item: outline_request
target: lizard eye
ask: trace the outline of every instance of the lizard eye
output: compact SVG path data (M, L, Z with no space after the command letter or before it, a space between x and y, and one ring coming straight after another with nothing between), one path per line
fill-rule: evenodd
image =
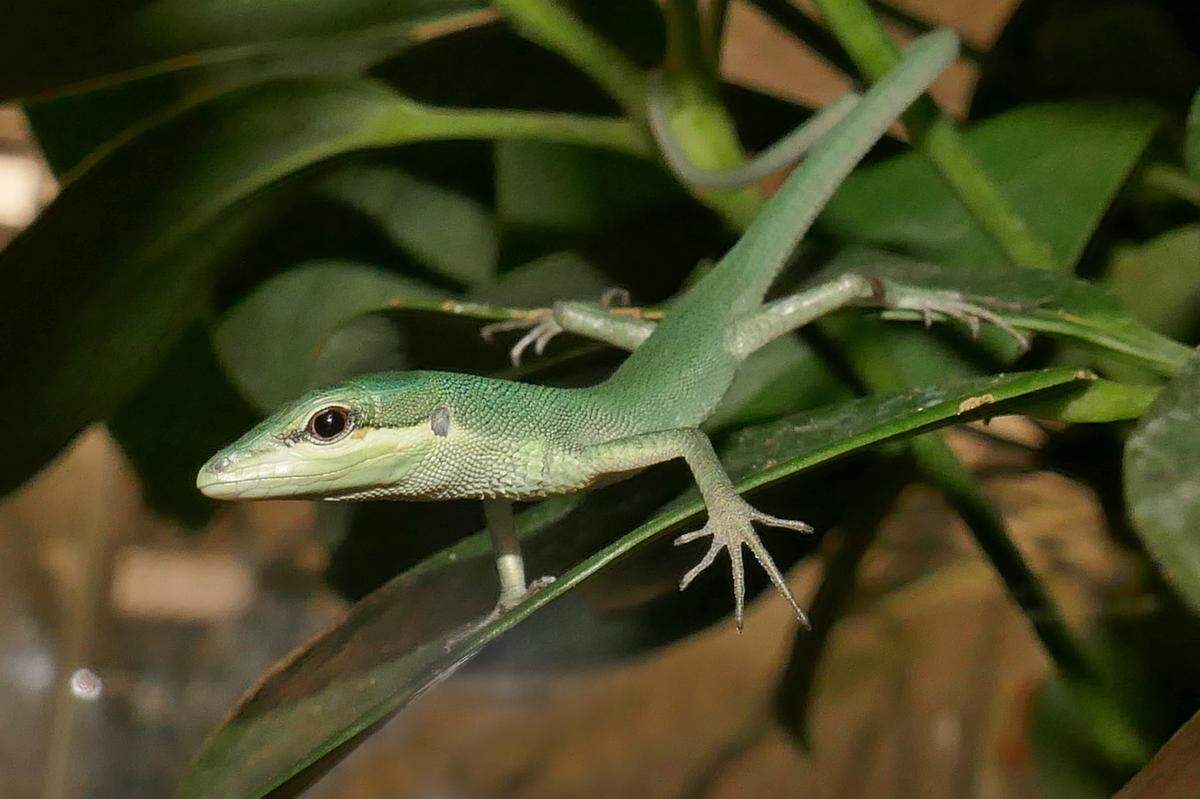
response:
M331 406L318 411L310 418L307 427L307 431L313 439L321 443L328 443L340 437L349 427L349 415L347 409L337 406Z

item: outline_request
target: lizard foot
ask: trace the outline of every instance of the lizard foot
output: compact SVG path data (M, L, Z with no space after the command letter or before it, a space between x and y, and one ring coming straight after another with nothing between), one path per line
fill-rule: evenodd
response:
M753 522L808 533L812 532L812 527L802 522L783 519L765 514L755 509L736 494L716 507L709 507L709 520L702 529L679 536L674 543L678 546L709 536L713 539L706 554L681 580L680 590L685 589L697 575L713 564L721 550L727 550L730 557L735 599L735 621L739 630L743 627L745 588L742 546L746 546L766 572L774 585L786 599L803 625L809 626L807 617L795 600L784 578L753 528Z
M1023 351L1030 347L1030 339L1001 316L981 304L970 302L957 292L933 290L909 290L897 297L888 297L887 308L893 311L916 313L920 315L926 327L930 327L935 321L956 320L967 326L973 338L978 338L982 324L991 324L1014 339ZM886 319L889 315L886 310L883 315Z
M509 351L510 359L514 367L519 367L525 350L532 344L536 354L541 355L549 342L564 330L555 319L551 308L538 308L530 311L523 317L490 324L481 328L480 333L484 340L490 342L496 333L514 330L526 330L524 334Z
M500 618L530 596L539 590L552 584L556 581L556 577L552 575L545 575L530 582L523 593L510 596L501 596L491 611L485 616L477 621L469 623L462 629L445 640L444 649L448 651L461 641Z
M481 337L490 342L496 333L517 330L526 331L509 351L510 359L514 367L519 367L524 353L532 345L536 355L541 356L549 342L564 330L555 318L553 308L539 308L531 310L519 318L489 324L481 328L480 333ZM610 288L603 293L599 302L600 307L607 309L628 306L631 300L629 292L622 288Z

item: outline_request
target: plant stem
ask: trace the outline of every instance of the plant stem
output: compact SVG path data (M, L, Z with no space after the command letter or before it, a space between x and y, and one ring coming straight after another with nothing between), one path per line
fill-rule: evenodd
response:
M697 0L667 0L664 11L667 27L667 52L665 76L666 102L671 131L688 161L702 169L719 171L740 166L745 160L733 121L720 97L718 79L705 52ZM723 190L706 190L687 186L692 194L723 217L734 229L743 230L747 228L765 200L755 189Z
M711 70L714 75L719 75L724 36L728 15L729 0L711 0L704 24L704 43Z
M1003 196L972 154L952 121L943 115L929 97L920 99L905 115L904 120L914 147L928 157L971 215L1014 264L1027 267L1058 268L1049 245L1036 236ZM898 63L899 52L864 0L815 0L826 23L868 80L878 80Z
M703 32L697 0L666 0L664 10L667 26L667 67L673 72L684 74L698 81L706 81L715 88L716 77L705 49Z
M923 34L936 29L936 25L891 3L884 0L868 0L871 7L880 15L886 19L893 21L917 34ZM964 41L961 45L961 52L964 57L975 62L982 61L985 54Z
M1180 167L1164 164L1155 164L1147 167L1143 174L1143 181L1144 185L1172 195L1200 207L1200 179L1194 178Z
M591 146L615 151L642 158L654 158L657 152L650 138L641 127L627 120L560 113L434 108L399 98L393 108L362 133L363 140L359 146L374 147L392 146L418 141L458 139L526 139Z
M561 55L590 77L621 105L625 113L632 119L642 120L645 112L646 79L642 71L616 48L589 28L561 3L554 0L495 0L495 5L522 36Z

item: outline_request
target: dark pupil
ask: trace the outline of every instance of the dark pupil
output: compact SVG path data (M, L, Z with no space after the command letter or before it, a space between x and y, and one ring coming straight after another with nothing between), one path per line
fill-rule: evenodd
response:
M311 425L313 433L318 437L324 439L334 438L345 429L347 421L345 410L331 408L319 412L312 418Z

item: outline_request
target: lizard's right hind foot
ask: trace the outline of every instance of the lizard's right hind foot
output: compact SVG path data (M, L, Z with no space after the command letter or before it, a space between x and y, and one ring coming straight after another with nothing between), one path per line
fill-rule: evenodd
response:
M978 338L982 325L989 324L1002 331L1014 340L1022 351L1029 350L1030 339L999 314L980 303L969 300L957 291L912 288L904 287L901 291L884 294L884 317L888 318L890 312L906 312L918 314L926 327L930 327L935 321L956 320L967 327L973 338Z
M709 548L698 564L685 574L680 583L680 590L685 589L696 576L713 564L721 550L726 550L730 556L735 602L735 621L739 630L743 628L745 589L745 578L741 546L746 546L767 573L771 581L792 607L798 619L806 627L810 626L807 617L794 598L787 583L751 524L756 521L767 526L791 529L804 533L812 533L812 527L802 522L777 518L758 511L735 494L714 507L709 507L709 520L702 529L679 536L674 543L678 546L709 536L713 537Z

